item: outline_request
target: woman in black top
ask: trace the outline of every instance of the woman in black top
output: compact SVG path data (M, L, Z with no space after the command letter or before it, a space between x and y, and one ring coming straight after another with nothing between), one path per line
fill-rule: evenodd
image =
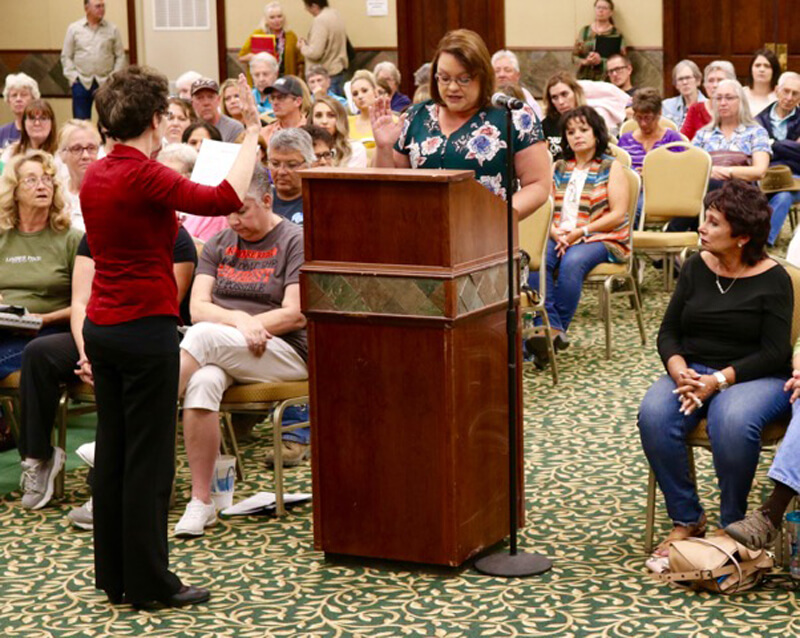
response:
M739 180L730 180L720 189L706 195L706 220L699 229L703 251L686 261L659 331L658 349L668 373L651 386L642 401L638 423L644 450L665 497L668 513L676 527L655 552L667 556L671 541L705 534L706 518L689 471L686 438L702 417L707 417L713 458L721 492L721 528L744 517L760 450L760 433L765 424L789 412L789 393L783 390L790 371L793 293L789 276L764 250L770 226L770 210L765 197L757 188Z

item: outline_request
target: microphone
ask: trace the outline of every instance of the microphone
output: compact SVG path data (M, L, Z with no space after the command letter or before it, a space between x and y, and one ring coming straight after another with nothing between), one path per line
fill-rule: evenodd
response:
M491 101L492 105L498 108L502 108L510 110L517 110L523 108L524 104L522 101L516 98L508 96L500 92L493 94Z

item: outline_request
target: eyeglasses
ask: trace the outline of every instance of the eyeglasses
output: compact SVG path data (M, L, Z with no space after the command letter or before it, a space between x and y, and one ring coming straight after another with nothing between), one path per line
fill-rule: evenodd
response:
M91 156L96 156L99 150L99 146L94 144L89 144L85 146L77 145L71 146L65 149L75 157L81 157L85 151L87 153Z
M469 75L464 75L456 77L455 78L445 74L437 73L434 77L439 84L443 86L447 86L454 82L459 86L464 87L468 86L473 81L473 76Z
M718 94L714 96L717 102L731 102L739 100L739 96L735 95L722 95Z
M28 121L36 123L41 123L50 122L51 118L48 116L38 115L40 116L30 116L26 118L26 121Z
M622 67L610 68L606 69L609 75L613 75L621 72L628 69L627 65Z
M676 83L688 82L696 78L692 75L688 76L683 76L676 78Z
M37 187L39 183L48 188L52 187L54 183L54 179L52 175L45 174L40 176L31 175L21 179L19 183L26 188L33 189Z
M289 171L295 171L305 165L305 162L291 161L286 162L270 160L268 162L269 169L273 171L277 171L283 168Z
M331 159L335 157L335 153L334 150L328 150L330 151L315 153L317 160L321 161L327 159Z

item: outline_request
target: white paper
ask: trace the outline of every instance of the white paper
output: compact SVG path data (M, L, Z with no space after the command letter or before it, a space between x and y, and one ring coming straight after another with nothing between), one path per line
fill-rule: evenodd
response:
M197 183L212 186L218 186L227 175L236 158L241 147L239 144L227 143L208 139L204 139L201 145L197 160L190 179Z
M388 0L366 0L367 16L388 16Z
M221 514L227 516L246 515L275 509L276 505L276 498L274 493L270 492L259 492L254 495L243 500L221 511ZM284 503L287 505L308 500L313 496L309 493L284 494Z

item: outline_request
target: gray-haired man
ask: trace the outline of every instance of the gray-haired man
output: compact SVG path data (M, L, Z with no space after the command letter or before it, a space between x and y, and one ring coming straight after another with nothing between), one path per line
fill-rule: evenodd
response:
M306 131L298 128L277 130L270 139L268 149L268 164L275 191L273 203L274 212L297 224L302 225L303 221L302 183L298 170L311 167L316 162L312 138Z

